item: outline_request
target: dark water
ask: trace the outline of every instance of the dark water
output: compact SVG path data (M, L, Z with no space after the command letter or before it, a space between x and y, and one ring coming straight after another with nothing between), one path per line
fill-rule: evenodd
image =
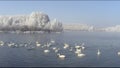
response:
M48 34L49 33L38 34L40 33L32 34L18 34L0 33L0 40L5 42L5 45L0 47L0 67L32 67L30 66L35 67L113 67L120 67L120 56L117 55L117 52L120 51L120 33L104 32L84 32L72 31L68 31L70 32L65 32L58 34L54 33ZM13 42L17 44L30 43L32 44L28 46L34 46L36 41L40 41L40 42L42 45L51 40L52 39L56 41L54 45L52 45L61 48L61 49L59 52L66 55L66 58L63 60L59 59L56 54L51 48L53 47L45 48L37 47L33 50L27 50L27 48L26 47L22 47L14 48L8 47L6 43L11 42ZM74 47L75 45L73 44L78 43L78 44L84 42L85 44L86 49L83 52L87 55L81 58L76 56L77 55L73 52L72 52L65 50L62 49L63 45L65 42L69 44L69 45ZM50 51L50 52L46 54L42 51L45 49L49 49ZM95 53L97 53L97 49L100 49L101 53L101 55L99 56Z

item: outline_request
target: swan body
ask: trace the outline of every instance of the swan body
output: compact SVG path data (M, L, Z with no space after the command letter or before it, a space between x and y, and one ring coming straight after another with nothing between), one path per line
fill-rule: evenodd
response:
M65 43L63 48L65 49L69 47L70 46L66 43Z
M40 47L42 45L40 44L36 44L37 47Z
M48 50L44 50L44 54L45 53L51 52Z
M59 50L55 50L55 53L59 52L57 51Z
M50 47L51 45L51 43L47 43L47 45L45 46Z
M116 53L119 55L120 55L120 52Z
M55 43L55 41L53 40L51 40L51 43Z
M9 43L8 46L10 47L15 45L15 43Z
M83 49L84 51L85 48L82 44L81 49Z
M82 46L76 45L75 48L78 49Z
M81 49L76 49L75 53L78 53L76 54L81 53Z
M54 47L51 49L55 50L58 48Z
M101 53L99 49L98 50L97 55L100 55Z
M79 57L84 57L86 55L82 53L80 53L76 55Z
M59 58L63 59L67 56L61 54L57 54Z
M4 44L4 42L2 41L0 41L0 45L3 46Z
M55 50L55 53L57 53L60 49L59 48Z

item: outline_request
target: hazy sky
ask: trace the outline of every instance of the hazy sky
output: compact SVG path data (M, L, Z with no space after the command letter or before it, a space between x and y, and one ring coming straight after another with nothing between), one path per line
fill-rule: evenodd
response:
M29 14L34 11L40 11L45 13L48 14L51 19L56 18L64 23L80 23L92 25L103 27L105 26L109 26L120 25L120 1L0 1L0 15L16 15L25 14Z

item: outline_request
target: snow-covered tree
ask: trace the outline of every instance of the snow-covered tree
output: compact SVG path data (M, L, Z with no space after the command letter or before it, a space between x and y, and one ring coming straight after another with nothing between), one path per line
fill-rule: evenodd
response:
M34 31L38 30L36 31L40 30L38 31L43 30L58 31L61 31L62 27L62 24L59 22L54 20L52 21L51 22L47 14L45 14L41 12L33 12L29 15L25 15L11 16L0 16L0 30L13 30L28 31Z

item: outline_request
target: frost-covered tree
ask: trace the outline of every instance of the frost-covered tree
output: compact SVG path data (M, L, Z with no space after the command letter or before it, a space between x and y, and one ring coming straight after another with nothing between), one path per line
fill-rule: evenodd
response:
M35 30L39 31L41 30L44 31L42 30L57 31L61 31L62 29L62 24L56 20L50 21L50 20L47 14L46 14L39 12L33 12L29 15L25 15L11 16L0 16L0 30L4 30L2 31L6 30L9 31L10 30L14 30L14 31L18 30L23 31L37 31Z

